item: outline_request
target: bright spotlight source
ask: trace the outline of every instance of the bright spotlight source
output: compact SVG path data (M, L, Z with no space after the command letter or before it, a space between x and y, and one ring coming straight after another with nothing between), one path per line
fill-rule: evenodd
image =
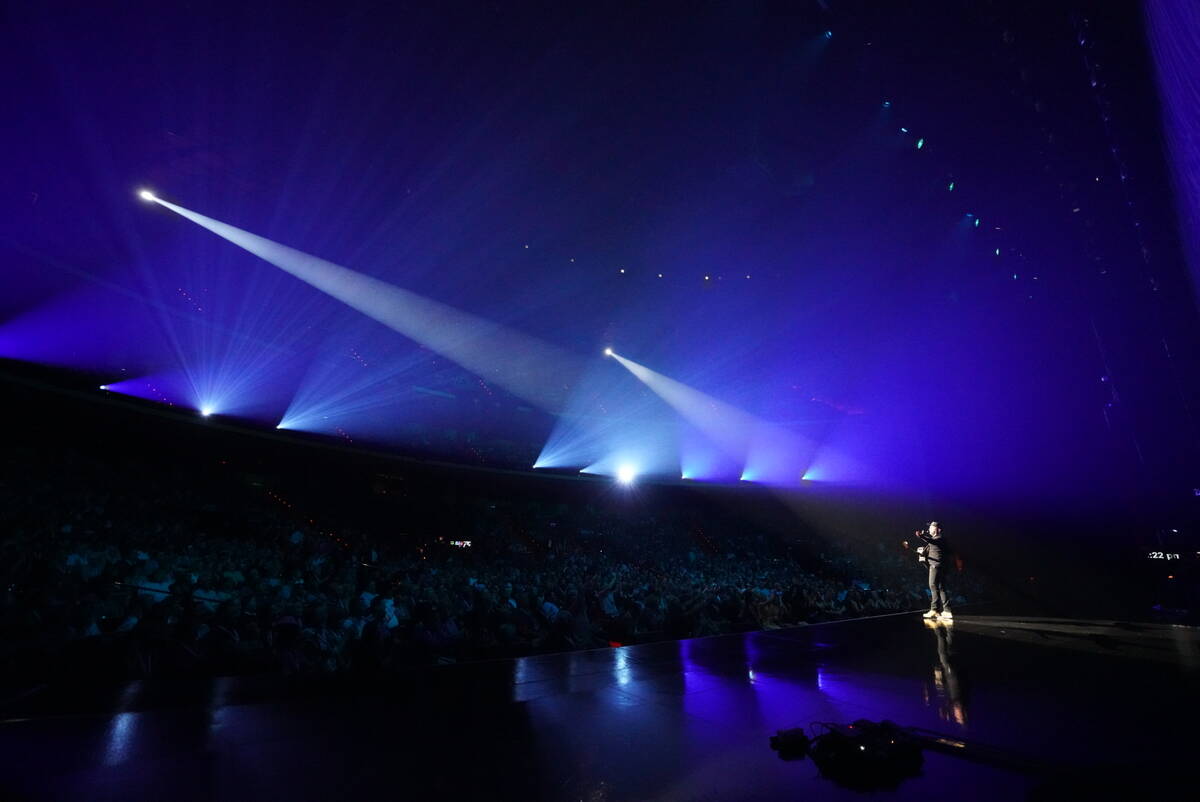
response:
M610 357L613 355L613 351L611 347L604 349L604 354L605 356Z
M204 417L209 417L213 412L213 408L205 406L207 407L203 407L199 410L201 415Z
M152 202L157 200L156 196L148 189L143 189L138 192L138 197L145 201Z
M631 465L621 465L617 471L617 480L622 484L627 485L632 484L637 474L636 469Z
M108 389L108 385L104 384L106 385L101 385L100 384L99 389L103 391L107 391Z

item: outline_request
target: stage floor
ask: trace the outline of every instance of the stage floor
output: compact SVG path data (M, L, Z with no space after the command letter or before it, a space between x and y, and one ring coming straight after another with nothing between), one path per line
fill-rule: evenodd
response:
M776 631L424 669L367 686L342 682L293 689L265 677L132 684L117 689L48 689L0 706L0 798L33 800L356 799L734 800L862 797L820 776L811 760L781 761L768 745L776 730L819 722L886 719L944 734L947 754L926 750L922 773L879 795L890 798L995 800L1097 798L1128 798L1130 784L1147 798L1195 798L1189 776L1199 738L1193 717L1200 708L1200 634L1194 628L964 613L950 626L930 626L913 613Z

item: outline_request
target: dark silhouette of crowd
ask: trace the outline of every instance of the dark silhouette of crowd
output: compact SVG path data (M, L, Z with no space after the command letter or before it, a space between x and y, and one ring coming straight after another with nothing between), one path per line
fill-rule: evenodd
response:
M0 489L0 578L0 669L9 675L138 677L276 672L292 676L380 672L411 665L582 649L777 627L927 607L924 575L910 559L883 544L855 555L826 539L784 539L732 521L701 520L671 511L625 514L588 505L489 499L470 494L454 496L452 516L442 506L431 513L445 524L424 532L312 517L316 503L242 476L70 452L47 455L19 448L5 454Z

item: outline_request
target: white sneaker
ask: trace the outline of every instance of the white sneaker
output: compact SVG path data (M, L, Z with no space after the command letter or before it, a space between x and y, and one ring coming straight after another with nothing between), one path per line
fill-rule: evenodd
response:
M940 615L943 620L953 620L953 613L949 610L944 610Z
M928 619L938 618L938 612L931 610L923 614L923 618Z

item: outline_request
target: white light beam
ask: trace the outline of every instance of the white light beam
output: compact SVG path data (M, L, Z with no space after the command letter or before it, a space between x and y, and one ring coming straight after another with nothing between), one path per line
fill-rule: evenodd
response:
M270 240L150 195L154 201L449 359L482 378L553 414L565 407L566 386L573 382L583 366L581 359L547 343L485 319L416 294L370 276Z

